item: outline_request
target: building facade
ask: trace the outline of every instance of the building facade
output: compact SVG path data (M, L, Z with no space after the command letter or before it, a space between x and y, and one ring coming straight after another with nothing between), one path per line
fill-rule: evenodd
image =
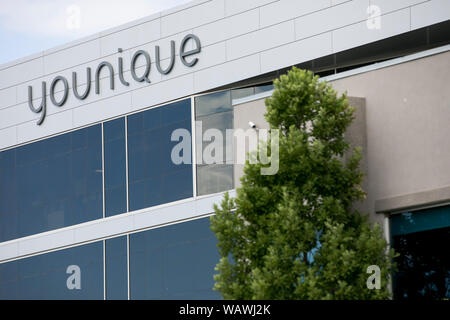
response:
M399 271L393 279L393 298L450 298L450 261L445 249L450 239L450 150L447 146L450 116L450 3L446 0L347 0L296 1L292 0L197 0L181 6L0 66L0 299L219 299L220 295L212 290L214 269L219 258L214 234L209 230L209 218L227 190L234 195L243 171L235 141L226 139L220 142L223 152L214 162L206 157L216 132L225 137L228 129L266 128L264 99L271 95L273 80L293 66L314 71L341 93L347 92L351 104L356 107L356 119L346 134L352 145L362 147L365 202L354 204L383 226L386 239L399 253Z

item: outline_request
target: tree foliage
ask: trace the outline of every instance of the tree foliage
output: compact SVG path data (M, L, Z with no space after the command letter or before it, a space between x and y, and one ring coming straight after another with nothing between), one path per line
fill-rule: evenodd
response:
M266 101L267 111L265 116L271 128L280 130L279 149L279 172L274 175L261 175L261 164L246 163L243 177L235 199L226 194L220 206L215 206L215 215L211 217L211 228L216 234L221 258L216 267L215 288L227 299L383 299L389 297L388 280L392 267L393 250L387 252L387 245L379 225L371 225L366 216L353 208L353 203L364 198L364 193L360 186L363 176L359 169L361 154L359 149L351 150L343 135L353 119L354 108L350 107L346 95L338 96L331 86L308 71L294 68L285 75L274 81L275 93ZM365 284L369 275L366 271L369 265L378 265L381 270L381 290L369 290Z

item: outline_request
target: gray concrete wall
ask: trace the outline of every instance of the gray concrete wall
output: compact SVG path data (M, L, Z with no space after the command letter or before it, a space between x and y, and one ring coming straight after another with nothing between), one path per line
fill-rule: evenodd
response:
M449 200L444 195L449 193L444 191L450 184L450 149L448 145L450 133L450 52L439 54L356 75L336 80L331 82L335 89L341 92L347 91L348 95L366 98L367 157L368 165L367 179L368 207L372 214L376 211L387 212L445 202Z
M363 150L363 159L361 169L365 175L362 187L367 193L366 201L354 204L359 210L370 213L371 220L383 224L384 215L380 214L436 205L450 202L450 146L448 148L450 133L450 51L431 56L330 81L334 88L340 93L348 92L350 104L356 108L355 119L347 132L347 137L352 146L361 146ZM261 129L268 126L263 117L265 111L264 98L235 106L234 127L248 129L248 121L254 121ZM242 166L237 165L235 169L236 188L240 186L239 179L242 175Z
M357 97L349 97L349 104L355 108L355 119L346 131L346 139L350 144L351 148L360 147L362 148L363 158L360 165L361 170L366 174L368 165L367 158L367 143L366 130L365 107L365 99ZM270 127L264 117L265 111L266 113L265 99L260 99L240 104L234 106L234 129L243 129L245 130L249 128L249 121L253 121L258 129L267 129ZM244 165L239 164L235 164L234 169L234 175L235 187L238 188L241 186L240 179L243 175L243 169ZM364 212L369 212L369 209L367 201L355 204L356 208ZM367 191L367 179L364 179L362 188ZM234 154L236 155L237 150L235 144Z
M235 107L233 109L234 115L234 129L242 129L246 130L249 129L249 121L255 123L257 129L269 129L270 127L264 117L266 109L265 102L264 104L265 99L260 99L233 106ZM241 186L240 179L243 175L244 164L234 164L234 174L235 188L239 188ZM234 147L234 152L235 158L238 151L235 142ZM248 148L245 150L248 151Z

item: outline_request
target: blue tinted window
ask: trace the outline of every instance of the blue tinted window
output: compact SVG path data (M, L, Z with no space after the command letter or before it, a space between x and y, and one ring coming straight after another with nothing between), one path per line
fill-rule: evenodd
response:
M103 250L102 241L90 244L31 257L6 263L0 264L0 299L103 299Z
M128 291L127 260L127 236L123 236L112 239L105 240L106 284L106 298L112 300L124 300L128 299Z
M184 129L191 133L191 114L190 99L182 101L129 116L128 121L128 150L129 172L129 193L130 211L178 200L192 196L192 164L174 164L171 158L172 149L180 141L171 141L172 132L177 129Z
M125 134L125 118L121 118L104 123L104 141L105 163L105 216L110 216L123 213L127 211L126 198L126 157Z
M91 127L6 151L0 153L0 241L4 241L88 221L102 217L102 164L101 125Z
M214 279L214 268L220 259L216 245L217 241L209 226L209 219L207 218L155 229L130 235L130 286L132 299L220 299L219 292L213 291Z

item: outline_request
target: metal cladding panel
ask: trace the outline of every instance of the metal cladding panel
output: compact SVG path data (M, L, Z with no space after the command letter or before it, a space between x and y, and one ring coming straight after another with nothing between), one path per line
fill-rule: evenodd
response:
M404 0L398 1L368 0L330 1L266 0L237 1L233 0L197 0L184 5L54 48L0 66L0 146L0 150L16 145L105 120L144 108L192 95L207 90L337 52L379 40L449 19L448 0ZM33 106L37 112L42 99L42 82L46 82L46 117L41 125L35 124L42 116L38 113L33 113L28 106L28 86L32 87ZM87 67L91 70L90 92L83 101L74 97L72 73L76 71L78 92L83 93L87 86ZM95 91L97 68L105 61L113 67L114 89L110 88L111 75L106 66L98 72L100 94ZM58 76L63 76L68 81L68 98L61 106L55 106L51 100L62 101L65 89L62 81L51 82ZM372 29L368 20L375 14L381 21L380 29ZM191 33L198 37L199 43L189 39L181 50L183 38ZM121 62L123 78L129 85L124 85L119 76L119 58ZM141 82L133 80L147 74L149 79ZM158 71L157 64L168 73L164 74ZM147 60L151 62L149 71L146 67ZM374 5L379 7L379 12L373 11ZM194 51L197 46L201 47L199 52ZM185 65L197 60L192 66ZM158 49L159 60L155 57Z

